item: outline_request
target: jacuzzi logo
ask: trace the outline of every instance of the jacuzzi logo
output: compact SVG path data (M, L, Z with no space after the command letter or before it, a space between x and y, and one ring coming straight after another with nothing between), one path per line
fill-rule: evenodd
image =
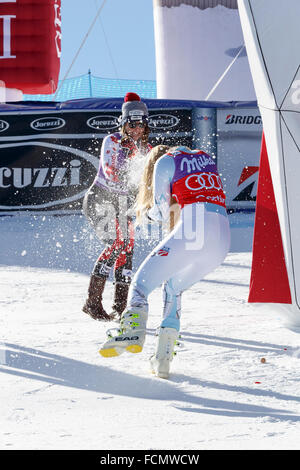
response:
M19 189L31 186L35 188L56 187L62 187L76 185L80 185L80 170L81 162L76 159L69 162L68 167L19 168L21 167L12 168L4 167L0 168L0 188L6 188L13 187Z
M5 122L7 121L1 120L0 121L0 132L3 132L9 128L9 123Z
M63 206L72 209L72 204L83 197L91 181L88 181L87 175L93 175L99 164L98 158L84 151L66 146L45 142L31 141L27 142L0 145L0 149L6 152L8 160L15 161L10 155L14 156L16 152L30 153L30 147L35 148L35 158L26 161L26 166L8 165L0 167L0 188L4 194L6 190L8 197L4 205L0 205L0 209L13 210L32 210ZM36 155L40 149L40 158Z
M178 125L180 121L176 116L167 114L154 114L156 115L151 115L149 118L149 127L153 129L167 129L172 128Z
M46 131L55 130L61 128L66 124L65 120L59 117L45 117L34 120L30 124L31 128L37 131Z
M120 125L117 117L110 115L98 115L100 116L95 116L89 119L88 118L87 125L90 127L94 129L101 130L109 130L118 128Z

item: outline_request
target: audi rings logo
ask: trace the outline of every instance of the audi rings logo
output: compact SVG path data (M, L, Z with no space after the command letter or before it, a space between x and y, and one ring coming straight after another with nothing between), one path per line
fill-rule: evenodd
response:
M167 114L154 114L149 117L149 127L153 129L168 129L177 126L180 121L176 116Z
M94 129L103 130L107 130L119 128L120 124L117 117L116 116L108 115L97 115L99 116L90 117L92 118L88 119L87 124L88 126Z
M185 179L185 184L188 189L192 191L198 191L204 189L209 190L213 189L218 190L223 190L221 179L219 176L213 173L200 173L202 174L188 176L186 180Z

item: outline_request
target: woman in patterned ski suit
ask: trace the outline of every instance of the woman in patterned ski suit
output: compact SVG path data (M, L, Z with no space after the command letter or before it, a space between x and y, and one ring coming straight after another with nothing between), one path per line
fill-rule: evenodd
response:
M138 352L142 350L145 338L148 313L148 296L154 289L163 284L164 301L163 314L155 353L151 359L151 366L155 374L161 377L168 377L170 364L173 354L173 348L180 328L181 302L181 293L186 290L220 265L228 253L230 242L230 232L222 183L214 159L202 150L191 150L186 147L177 147L167 151L162 149L163 156L155 163L152 181L153 198L150 204L145 191L145 184L141 184L137 210L138 216L144 214L153 221L164 222L170 217L170 203L175 200L180 208L179 218L174 228L158 245L143 262L134 276L131 286L126 310L122 314L120 331L118 335L110 337L101 347L100 352L104 357L116 356L125 351ZM156 150L156 146L150 153L149 159Z
M120 118L121 131L104 137L102 145L98 172L93 184L85 195L83 203L83 212L93 227L99 239L107 245L98 258L91 275L88 291L88 296L82 310L96 320L109 321L118 316L119 318L126 305L127 297L132 274L132 263L134 243L134 230L131 217L126 213L134 201L135 196L128 186L128 174L131 160L138 154L147 154L151 149L148 139L149 134L147 106L141 101L139 96L134 93L127 93L125 97ZM114 271L115 289L112 311L108 314L103 307L102 297L106 281L112 268Z

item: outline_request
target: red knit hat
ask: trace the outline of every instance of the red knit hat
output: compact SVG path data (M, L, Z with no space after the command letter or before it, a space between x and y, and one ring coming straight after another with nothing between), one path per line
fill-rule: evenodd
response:
M124 98L124 102L133 101L141 101L141 98L136 93L132 92L128 92L125 96Z

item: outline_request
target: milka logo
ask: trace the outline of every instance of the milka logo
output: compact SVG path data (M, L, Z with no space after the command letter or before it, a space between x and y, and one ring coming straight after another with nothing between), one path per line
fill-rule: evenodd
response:
M45 117L34 120L31 124L30 123L31 128L37 131L44 131L58 129L63 127L66 123L63 118L57 117Z
M75 159L69 162L70 168L65 167L57 168L59 167L49 168L12 168L4 167L0 168L0 188L7 188L12 187L20 189L29 186L36 188L55 187L78 185L80 184L80 168L81 162Z
M5 121L4 120L0 120L0 132L2 132L8 129L9 128L9 124Z
M149 121L149 127L155 129L166 129L171 128L177 126L180 121L179 120L176 116L167 114L158 114L150 116Z
M119 123L117 117L110 115L99 115L88 119L87 124L90 127L96 129L113 129L119 127Z
M181 160L180 170L183 171L186 164L186 169L188 173L191 173L192 171L203 170L206 166L215 164L213 159L210 156L200 155L201 156L189 158L185 157Z

